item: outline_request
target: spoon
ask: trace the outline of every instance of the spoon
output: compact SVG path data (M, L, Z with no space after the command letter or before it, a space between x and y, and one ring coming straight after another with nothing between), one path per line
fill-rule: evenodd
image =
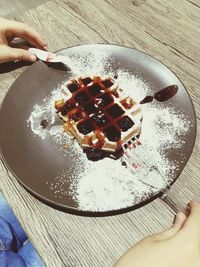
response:
M64 56L58 55L55 53L50 52L42 50L35 48L29 48L28 51L35 55L37 58L44 62L48 64L49 66L58 68L59 69L65 70L69 70L69 68L67 62L68 61L69 61L68 57Z

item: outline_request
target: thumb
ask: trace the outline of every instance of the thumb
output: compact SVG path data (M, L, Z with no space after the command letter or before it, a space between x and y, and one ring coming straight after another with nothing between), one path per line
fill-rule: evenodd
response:
M3 60L4 62L9 61L19 60L20 61L26 61L35 62L37 60L36 56L24 49L13 48L6 46L3 51L3 55L0 56L3 56Z
M193 238L193 240L198 240L196 241L200 242L200 226L199 228L200 222L200 202L199 202L196 200L192 200L189 204L190 209L190 213L186 222L184 225L183 229L184 233L187 233L190 238Z
M168 239L172 237L177 234L182 227L187 217L186 216L183 212L178 212L175 218L173 225L168 229L167 230L155 235L154 237L156 241L163 241Z

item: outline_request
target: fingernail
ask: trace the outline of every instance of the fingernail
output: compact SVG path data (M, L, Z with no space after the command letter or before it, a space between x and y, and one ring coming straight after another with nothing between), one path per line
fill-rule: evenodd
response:
M189 205L188 203L185 209L185 215L188 217L190 215L191 209Z
M187 204L185 209L189 211L191 210L190 203Z
M46 45L43 47L46 51L48 48L48 46Z

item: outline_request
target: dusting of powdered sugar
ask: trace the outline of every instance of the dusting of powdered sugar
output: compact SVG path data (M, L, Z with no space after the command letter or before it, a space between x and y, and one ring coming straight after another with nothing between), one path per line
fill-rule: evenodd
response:
M65 93L66 88L63 81L63 83L59 84L57 88L52 90L51 94L43 99L40 104L36 103L33 107L33 110L29 117L27 121L27 125L32 128L31 129L34 134L41 137L43 140L48 136L59 137L59 140L61 137L59 136L63 134L63 126L57 125L56 121L57 117L56 111L54 105L55 105L55 101L59 99L65 99L69 96ZM48 127L44 129L41 125L41 120L46 120L48 123Z
M109 58L109 54L103 51L96 51L95 53L89 52L91 53L87 53L81 52L82 55L74 55L70 57L67 58L67 62L66 63L70 70L71 74L71 78L84 76L99 75L105 75L109 73L112 69L112 58Z
M134 171L130 171L130 169L122 166L120 160L104 159L104 160L88 164L86 168L80 173L79 178L72 181L73 190L73 197L77 202L80 209L92 211L105 211L118 209L131 206L145 199L148 195L157 193L168 186L176 177L176 173L179 168L179 163L175 161L171 161L167 158L165 153L170 149L176 149L185 143L179 136L188 131L190 126L185 117L181 114L176 114L172 107L164 109L159 105L150 105L145 107L143 114L142 130L140 138L142 145L137 146L131 153L134 161L139 167ZM163 134L161 127L166 127L166 134ZM160 119L164 116L164 120Z
M132 206L147 198L150 195L157 193L171 183L175 177L175 171L180 167L178 162L174 160L170 161L166 155L170 149L177 149L185 145L182 136L188 132L191 126L186 115L181 112L177 113L171 105L167 106L155 101L150 104L142 105L143 118L140 139L142 144L137 146L131 156L138 167L133 173L128 167L122 166L121 161L126 159L113 160L108 158L95 162L89 161L78 144L78 142L63 132L63 126L57 122L58 116L55 110L54 105L54 101L62 98L67 99L65 81L56 88L52 89L52 93L40 102L35 104L28 120L28 124L34 134L43 139L50 138L57 144L61 146L67 144L67 148L65 154L73 160L74 158L74 163L68 170L62 170L60 174L51 182L47 181L46 183L49 188L54 194L56 198L62 198L69 197L73 199L79 209L87 211L104 211L115 210ZM103 51L96 51L90 54L70 56L67 62L70 68L68 75L68 79L84 76L90 76L92 75L117 77L116 81L121 88L138 102L148 95L152 94L153 90L142 78L135 74L129 72L120 66L117 70L113 70L113 58ZM47 120L49 124L44 130L40 124L43 119Z

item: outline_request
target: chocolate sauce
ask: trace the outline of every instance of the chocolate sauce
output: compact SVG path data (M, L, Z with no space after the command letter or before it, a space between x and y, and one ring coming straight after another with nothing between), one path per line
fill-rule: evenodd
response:
M83 119L84 117L84 113L79 111L76 111L78 112L71 114L73 115L68 116L71 117L69 118L75 121L76 122Z
M155 99L160 102L163 102L168 100L176 94L178 90L178 86L176 85L173 85L169 86L157 92L154 96Z
M85 86L86 85L87 85L92 82L92 79L89 77L87 77L81 80Z
M152 102L154 98L153 96L147 96L142 100L141 99L140 104L143 104Z
M112 94L117 98L119 98L119 95L117 91L113 91Z
M130 97L126 98L120 101L120 102L126 109L130 109L132 106L132 104L130 98L128 98Z
M87 120L83 121L82 121L77 124L77 129L78 127L79 132L85 135L86 135L92 131L94 130L93 124L92 124L90 119Z
M72 93L76 91L80 88L79 84L76 82L74 82L68 85L67 86L70 92Z
M41 125L44 130L48 125L48 121L45 119L43 119L40 123L40 127Z
M93 112L93 114L97 112L98 110L97 106L96 108L95 105L92 103L91 102L87 103L87 104L83 106L84 110L88 113L86 114L92 114Z
M110 79L106 79L108 80L102 81L103 85L107 88L111 87L113 84L113 83Z
M62 110L60 110L62 115L64 116L68 114L67 113L75 107L75 102L74 104L73 100L70 100L66 101L64 105L61 109Z
M82 92L78 92L75 96L76 101L81 105L85 105L83 104L88 101L90 98L89 94L87 92L81 91Z
M125 116L125 111L121 106L114 101L114 96L119 98L118 92L116 90L116 95L108 89L115 83L110 79L102 80L97 77L97 78L93 80L88 77L81 80L81 85L79 84L80 80L74 81L67 86L72 95L59 110L63 116L68 115L70 119L77 122L76 126L79 132L83 135L87 135L94 130L98 141L94 143L91 136L86 136L89 148L85 149L84 150L89 160L96 161L107 157L117 159L121 157L124 152L121 146L121 136L122 132L125 132L131 128L134 124L134 123L129 116ZM115 152L109 152L102 149L105 142L105 137L111 142L117 142L117 147L121 147ZM122 104L128 110L132 105L131 101L127 98Z
M134 125L134 122L127 116L125 116L121 118L118 122L118 124L120 128L123 132L125 132L129 129Z
M93 96L94 96L100 93L101 92L101 88L98 84L95 84L91 85L88 89L88 90L92 95Z
M105 93L103 94L99 97L97 98L100 99L99 107L100 105L100 107L109 105L110 104L113 102L114 102L114 100L112 96L113 95L107 94L109 93Z
M103 114L94 114L92 117L93 121L94 120L98 127L102 127L109 123L109 119Z
M125 113L123 109L117 104L115 104L112 106L108 109L107 108L107 113L113 118L115 119L119 117L123 114Z
M142 101L141 99L140 104L143 104L148 103L153 101L153 99L155 99L160 102L164 102L168 100L174 96L177 92L178 90L178 86L176 85L171 85L169 86L168 86L162 89L156 93L155 94L154 96L146 96Z
M120 130L119 132L117 128L111 125L112 126L109 126L105 128L104 129L103 131L105 135L108 139L109 141L116 142L120 140L121 138L121 134Z
M115 152L111 152L105 151L101 149L90 148L86 148L82 150L84 151L82 152L86 153L88 159L92 161L96 161L101 160L107 157L112 159L116 160L122 157L124 153L123 149L121 148L119 149Z

